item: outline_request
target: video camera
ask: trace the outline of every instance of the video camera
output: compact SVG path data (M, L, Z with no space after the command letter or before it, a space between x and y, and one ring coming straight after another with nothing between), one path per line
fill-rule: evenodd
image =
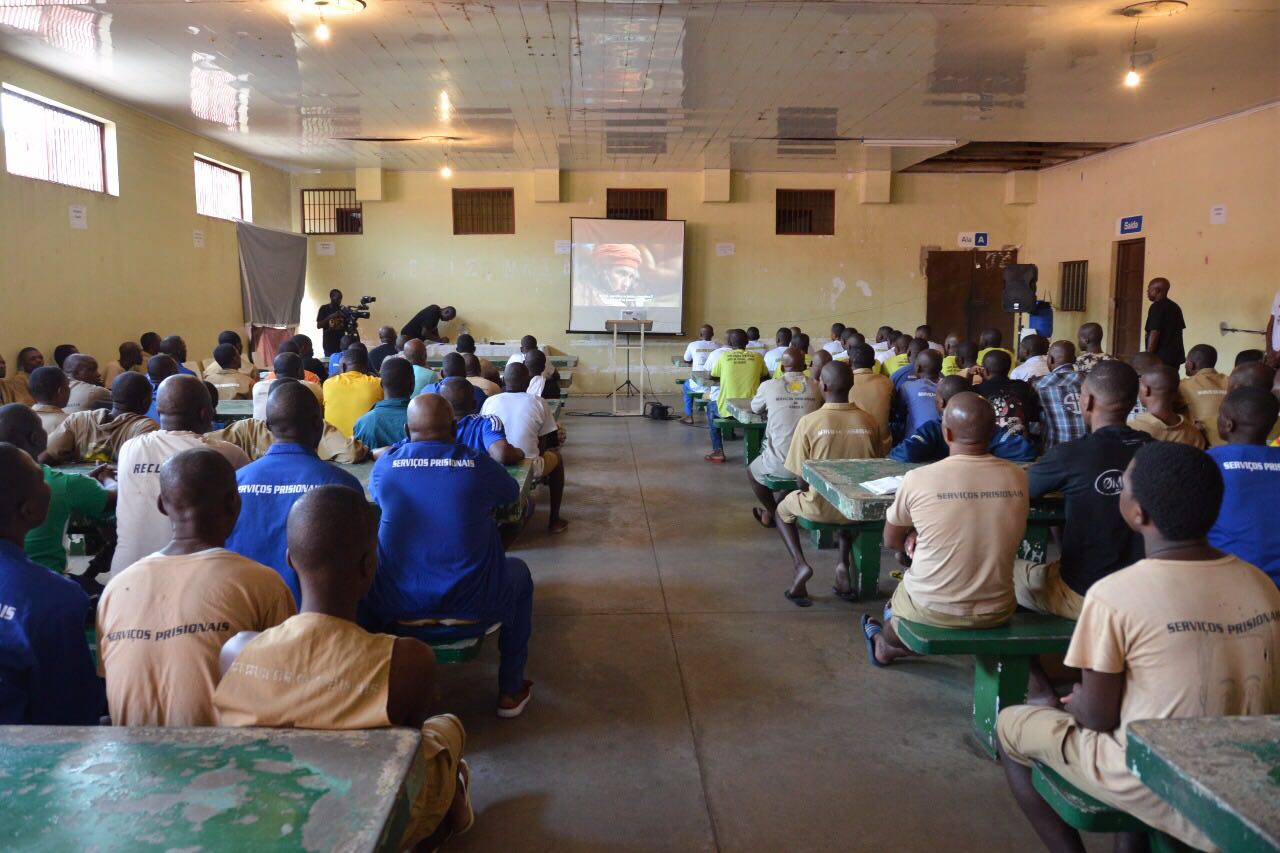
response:
M375 296L361 296L358 305L352 306L342 306L340 310L342 315L344 333L358 337L358 320L363 319L369 319L371 315L368 305L378 300Z

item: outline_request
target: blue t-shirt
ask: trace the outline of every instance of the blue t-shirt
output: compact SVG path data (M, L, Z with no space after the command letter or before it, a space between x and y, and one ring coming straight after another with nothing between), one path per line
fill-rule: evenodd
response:
M84 635L90 602L83 590L74 582L29 560L20 548L7 541L0 541L0 724L95 725L106 711L105 686L98 676Z
M923 463L938 461L949 457L949 448L944 439L942 431L941 418L936 417L922 425L914 433L892 448L888 457L902 462ZM989 452L998 458L1016 462L1028 462L1036 459L1036 448L1022 434L1005 430L997 430L989 445Z
M295 443L274 443L263 457L238 470L236 474L241 503L241 511L235 528L225 544L226 548L276 570L290 589L297 604L301 605L301 593L297 576L286 560L288 514L294 503L310 490L325 485L343 485L363 493L360 481L337 466L319 459L315 452Z
M483 405L486 399L484 391L477 386L467 382L472 390L475 401L475 411L479 411ZM439 394L441 385L449 379L445 379L438 382L429 384L423 387L421 393L430 393ZM466 381L465 379L460 381Z
M486 415L470 414L456 421L455 438L457 443L482 453L487 453L490 447L498 441L506 439L505 430L500 420L495 415Z
M1211 448L1208 452L1217 464L1224 478L1225 490L1218 517L1208 536L1211 545L1261 568L1280 586L1280 525L1275 522L1275 501L1280 492L1280 447L1229 444Z
M341 367L341 359L344 351L340 350L331 354L328 361L328 375L333 376L339 375L342 372Z
M354 424L353 436L371 449L376 449L397 443L406 437L407 410L410 399L406 397L379 400L371 410L360 417Z
M902 403L904 428L903 432L904 436L911 436L925 423L938 417L935 401L937 383L917 375L904 382L899 390L899 397Z
M364 604L380 622L427 617L475 618L493 610L491 604L500 598L505 577L505 554L494 519L494 510L515 501L520 494L516 481L488 455L452 442L405 441L389 449L375 464L370 480L370 493L381 510L378 572Z

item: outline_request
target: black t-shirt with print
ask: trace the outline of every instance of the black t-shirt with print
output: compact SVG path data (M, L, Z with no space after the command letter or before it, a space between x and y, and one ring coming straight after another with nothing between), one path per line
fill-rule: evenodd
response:
M1032 498L1051 492L1061 492L1065 498L1066 520L1062 538L1061 577L1067 585L1082 596L1095 581L1144 557L1143 540L1124 523L1119 508L1119 497L1123 484L1123 473L1139 448L1154 439L1148 434L1123 425L1105 427L1078 439L1056 445L1028 470Z
M1031 427L1040 421L1040 404L1038 395L1032 386L1024 380L999 379L991 378L974 387L974 391L991 402L995 409L997 429L1002 432L1011 432L1031 438Z

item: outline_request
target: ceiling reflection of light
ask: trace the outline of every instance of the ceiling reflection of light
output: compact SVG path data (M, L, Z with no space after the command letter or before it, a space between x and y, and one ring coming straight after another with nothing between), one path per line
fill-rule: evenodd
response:
M0 4L0 25L37 35L47 45L71 55L94 59L110 59L110 15L104 15L69 6L53 5L11 5L11 0L3 0Z
M238 86L236 76L213 65L214 57L206 53L192 52L193 65L190 74L190 107L192 114L198 118L224 126L228 131L248 132L248 89Z

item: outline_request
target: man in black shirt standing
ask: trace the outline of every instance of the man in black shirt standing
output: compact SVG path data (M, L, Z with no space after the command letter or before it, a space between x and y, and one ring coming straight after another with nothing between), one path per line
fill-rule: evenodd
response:
M447 343L448 339L442 336L438 327L441 322L450 322L456 317L456 310L451 306L441 307L435 304L431 304L421 310L401 329L401 333L428 342Z
M1146 335L1146 351L1153 353L1165 364L1176 369L1182 366L1185 356L1183 339L1184 319L1180 306L1168 298L1170 283L1167 278L1157 277L1149 282L1147 293L1151 302L1145 327Z
M322 347L327 358L340 350L341 340L344 333L345 318L341 310L343 295L339 289L332 289L329 294L330 302L320 307L317 316L317 328L322 331Z

